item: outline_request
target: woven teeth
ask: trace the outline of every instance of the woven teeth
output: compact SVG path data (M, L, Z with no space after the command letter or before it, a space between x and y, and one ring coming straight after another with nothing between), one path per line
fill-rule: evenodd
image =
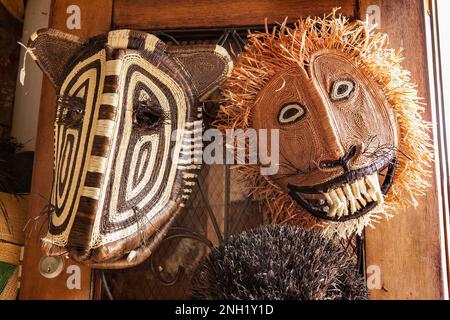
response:
M322 209L326 212L328 217L339 217L355 214L360 209L365 207L368 203L376 201L378 206L384 202L383 197L378 179L378 173L376 172L354 182L351 184L345 184L342 186L329 191L330 192L323 193L327 205Z

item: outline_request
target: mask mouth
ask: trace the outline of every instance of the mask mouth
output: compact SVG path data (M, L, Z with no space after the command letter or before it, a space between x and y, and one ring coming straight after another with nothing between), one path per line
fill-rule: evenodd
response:
M384 196L388 191L392 183L397 161L395 157L384 158L366 167L350 171L329 181L313 186L299 186L292 184L288 184L289 194L297 203L314 216L320 219L338 222L343 222L349 220L358 218L369 212L379 205L383 204ZM385 178L380 186L379 179L380 176Z

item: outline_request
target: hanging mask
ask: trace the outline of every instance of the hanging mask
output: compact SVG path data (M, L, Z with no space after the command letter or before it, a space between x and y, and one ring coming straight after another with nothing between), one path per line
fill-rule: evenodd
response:
M373 33L365 22L359 21L350 22L345 18L334 13L329 17L300 20L291 29L285 23L272 31L250 33L248 44L238 59L232 75L223 88L225 102L220 111L217 126L222 129L238 128L279 129L279 169L275 175L261 176L259 166L243 165L240 171L252 194L265 201L274 222L294 222L310 227L321 227L329 233L346 237L356 231L360 233L365 226L382 217L391 216L401 208L415 203L414 197L425 192L432 154L427 122L421 118L423 107L419 102L415 86L411 84L409 72L401 68L399 52L386 48L386 35Z
M231 71L232 63L227 53L222 47L214 45L174 46L167 45L154 36L143 32L128 30L115 30L105 35L85 40L54 30L41 30L31 37L28 51L56 88L58 100L55 125L54 152L54 179L51 197L51 211L48 233L42 241L45 254L55 255L67 250L74 259L96 268L121 268L135 265L145 260L164 235L191 192L200 165L193 163L192 154L201 149L201 139L194 138L202 129L202 109L198 102L220 84Z

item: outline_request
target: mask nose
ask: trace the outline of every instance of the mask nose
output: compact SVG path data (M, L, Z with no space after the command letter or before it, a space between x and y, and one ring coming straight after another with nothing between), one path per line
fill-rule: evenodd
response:
M331 160L323 160L319 162L319 167L322 169L329 169L337 167L343 167L344 171L346 172L350 171L349 166L349 161L355 156L357 149L356 145L352 145L348 150L345 155L336 160L337 159Z

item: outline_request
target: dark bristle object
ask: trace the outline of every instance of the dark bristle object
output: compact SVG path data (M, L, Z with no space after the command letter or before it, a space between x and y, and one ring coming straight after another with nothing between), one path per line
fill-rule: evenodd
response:
M367 300L368 294L364 279L358 272L353 261L342 246L312 231L306 231L296 226L280 225L270 225L249 231L237 236L230 237L228 241L217 248L204 260L195 273L192 282L191 294L193 299L248 300Z

